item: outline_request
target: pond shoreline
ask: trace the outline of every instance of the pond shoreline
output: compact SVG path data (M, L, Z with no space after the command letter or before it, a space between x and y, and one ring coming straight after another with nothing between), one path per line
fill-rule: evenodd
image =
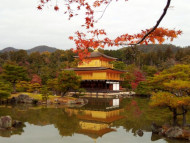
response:
M88 129L87 127L98 121L95 126L97 128L103 126L98 122L102 121L104 125L107 120L103 119L104 117L99 118L100 115L103 114L107 115L107 112L116 111L118 108L107 109L106 107L102 110L98 109L102 106L98 105L93 105L86 104L81 106L80 104L42 104L38 105L28 104L11 104L0 106L2 112L0 116L10 115L13 119L18 120L24 123L24 124L28 122L30 124L35 125L35 127L44 127L48 125L53 125L57 127L56 130L60 131L69 129L73 129L70 135L74 134L79 132L78 127L79 124ZM150 138L147 138L146 134L152 133L151 127L151 123L155 122L163 126L164 122L169 120L171 116L166 109L154 109L149 108L148 101L149 103L149 98L140 98L136 96L133 98L123 98L121 102L119 109L123 109L121 114L124 118L113 122L105 126L110 127L119 127L124 128L125 132L122 129L122 134L124 134L123 139L130 133L132 134L131 138L137 134L141 133L139 130L143 131L144 135L142 134L137 137L144 138L148 141L154 141ZM187 140L170 138L164 135L157 137L156 141L161 139L169 141L169 143L174 143L169 140L175 140L175 143L188 141ZM93 119L91 113L93 109L93 114L95 114L98 118ZM84 112L88 114L82 117L79 113ZM6 134L7 130L2 130L4 131L0 131L0 134ZM22 127L19 132L23 134L25 132ZM100 131L93 131L92 134L98 133ZM116 132L115 137L120 137ZM110 122L113 119L108 118ZM60 135L64 136L64 134L60 133ZM89 119L90 123L86 122ZM154 134L149 136L149 137L154 136ZM82 133L85 137L87 135ZM101 130L102 132L106 130ZM168 124L172 122L166 123ZM17 132L16 130L13 132ZM75 125L75 127L72 126ZM1 137L0 140L1 143Z
M154 122L151 126L152 132L154 134L158 134L159 136L163 136L169 138L177 139L182 140L189 140L190 142L190 129L185 129L185 127L175 126L168 125L164 125L160 126L155 124Z

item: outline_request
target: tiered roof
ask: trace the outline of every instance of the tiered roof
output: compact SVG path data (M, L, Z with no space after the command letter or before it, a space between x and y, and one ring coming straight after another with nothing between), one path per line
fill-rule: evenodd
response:
M104 54L99 52L100 51L95 50L94 51L90 53L90 55L85 58L90 58L103 57L109 59L115 60L118 59L110 56L108 56ZM75 56L77 58L80 56Z
M112 68L102 67L81 67L79 68L73 68L65 69L66 70L82 71L91 71L104 70L110 70L108 69L121 72L126 72L124 70L110 69Z

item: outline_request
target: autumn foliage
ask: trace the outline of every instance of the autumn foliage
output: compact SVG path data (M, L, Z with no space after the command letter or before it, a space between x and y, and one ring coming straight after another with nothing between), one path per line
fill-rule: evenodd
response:
M32 77L31 83L34 84L35 83L39 83L37 84L41 85L41 80L40 76L39 76L36 74L35 73Z
M60 86L60 90L62 91L62 95L65 95L69 90L73 90L76 91L80 89L80 87L81 77L77 76L75 72L74 71L70 71L64 70L66 71L63 71L59 74L58 79L57 81L59 86Z
M149 103L153 106L166 107L170 109L173 113L174 124L176 124L178 115L183 115L183 125L186 125L186 114L189 109L190 103L190 66L188 65L176 65L172 67L161 72L148 81L149 82L149 86L152 86L153 95L151 98L151 103Z
M134 73L135 78L133 82L131 83L132 89L136 89L138 85L141 81L145 81L145 77L142 72L135 70Z
M140 83L141 82L146 80L144 73L138 68L131 66L133 67L128 66L127 72L123 75L124 77L124 82L121 84L123 84L122 86L129 90L131 90L135 91Z
M128 34L126 34L119 36L114 39L110 39L110 38L106 36L106 32L104 30L100 30L96 29L97 30L89 31L88 30L88 35L84 33L78 31L75 33L77 38L71 37L68 38L72 40L75 42L76 48L74 51L80 53L79 57L83 58L82 56L86 57L85 56L87 53L88 55L88 50L89 48L93 48L95 49L99 47L103 48L106 47L110 47L124 45L134 45L143 38L143 37L150 29L145 30L140 33L132 35ZM164 28L157 28L156 30L147 37L140 44L156 43L156 42L161 44L167 39L171 41L179 35L183 32L179 31L171 30ZM88 38L88 37L92 37L93 38Z
M142 114L143 113L139 107L137 102L134 100L131 101L131 102L126 108L128 112L132 112L132 116L134 116L136 118L140 117Z
M82 32L78 31L73 35L69 37L69 39L74 41L76 46L74 49L74 52L78 53L80 58L81 59L85 58L89 53L89 48L91 48L95 49L99 47L103 48L106 47L110 47L122 45L134 45L138 44L159 43L163 43L166 39L172 41L173 41L173 39L178 37L182 33L179 29L178 31L160 27L161 28L157 28L147 36L144 38L145 35L150 32L153 28L146 29L136 34L130 35L132 34L126 33L116 36L116 38L110 39L107 35L106 31L103 29L95 29L95 25L98 21L98 20L102 18L106 9L112 1L113 0L95 0L91 1L83 0L71 0L67 1L61 0L62 4L55 2L55 0L40 0L40 4L36 7L40 10L41 10L45 7L54 5L53 6L53 10L58 11L64 4L64 13L68 15L69 19L73 18L73 17L78 15L78 11L82 10L83 13L83 10L85 15L84 19L85 21L82 27L85 27L86 31L87 32ZM101 16L97 19L95 19L97 8L103 8ZM116 0L117 3L120 0Z

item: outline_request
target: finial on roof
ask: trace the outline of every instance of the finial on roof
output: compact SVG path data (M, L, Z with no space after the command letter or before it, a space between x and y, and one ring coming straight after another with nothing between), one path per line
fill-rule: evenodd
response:
M93 50L95 51L93 52L98 52L98 48L97 48Z

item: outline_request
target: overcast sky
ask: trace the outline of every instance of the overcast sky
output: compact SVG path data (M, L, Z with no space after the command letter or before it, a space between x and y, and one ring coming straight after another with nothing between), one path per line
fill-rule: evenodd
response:
M78 30L83 30L80 25L84 23L84 16L82 15L75 17L69 21L67 15L64 15L62 9L58 12L53 11L52 8L47 8L42 11L37 10L39 0L0 0L0 50L7 47L12 47L20 49L29 49L41 45L45 45L62 49L69 49L75 47L74 43L67 38L75 34L73 33ZM119 2L114 2L110 4L104 16L97 25L97 27L105 29L108 35L113 38L121 34L129 33L130 34L134 34L139 32L144 29L150 28L155 24L157 20L160 16L162 12L167 0L129 0L126 3L125 0L119 0ZM172 0L171 4L172 8L169 9L167 14L162 21L160 26L171 29L182 30L183 32L182 36L172 42L168 41L165 43L170 43L179 46L186 46L190 45L190 0ZM64 0L58 0L59 2Z

